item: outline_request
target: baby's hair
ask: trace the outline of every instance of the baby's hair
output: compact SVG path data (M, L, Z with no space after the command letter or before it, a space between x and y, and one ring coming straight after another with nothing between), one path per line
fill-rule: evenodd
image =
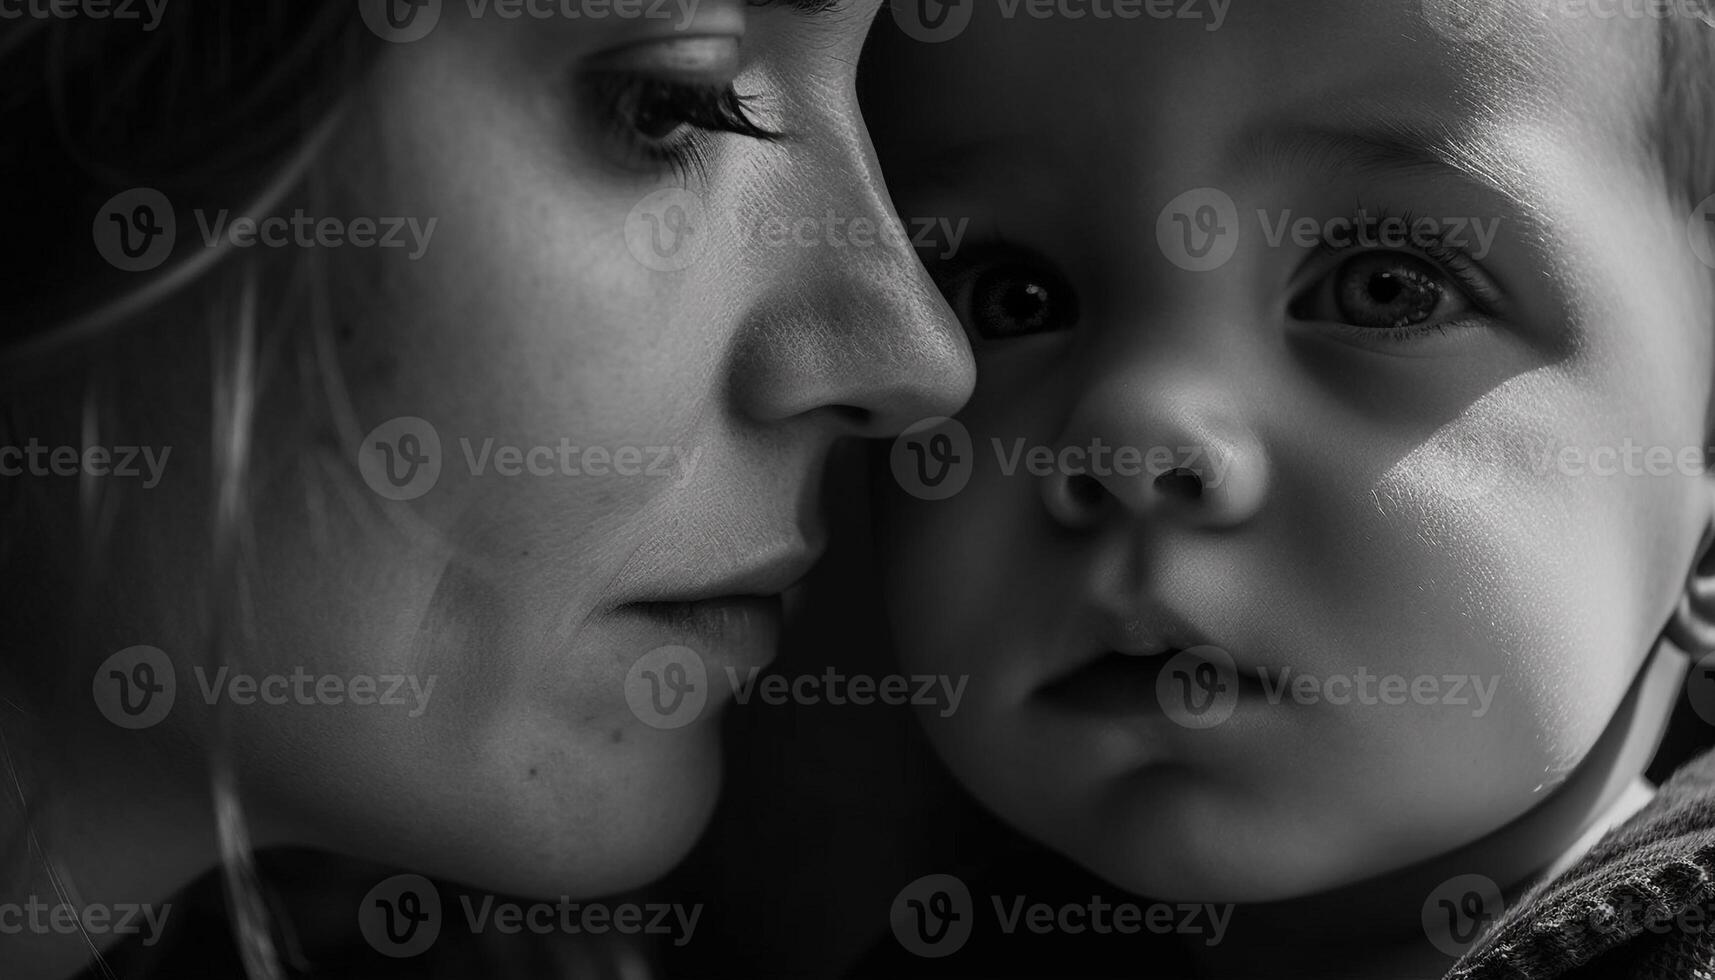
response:
M1715 14L1708 20L1690 16L1664 17L1660 40L1661 93L1650 131L1655 150L1659 154L1667 187L1677 203L1692 208L1715 191Z

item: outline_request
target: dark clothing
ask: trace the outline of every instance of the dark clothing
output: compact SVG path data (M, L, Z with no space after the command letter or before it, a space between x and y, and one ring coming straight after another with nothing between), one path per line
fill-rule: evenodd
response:
M1715 976L1715 753L1707 754L1683 766L1636 817L1603 837L1592 850L1564 874L1531 890L1494 924L1448 976L1448 980L1567 978L1571 980L1610 978L1617 980L1712 980Z

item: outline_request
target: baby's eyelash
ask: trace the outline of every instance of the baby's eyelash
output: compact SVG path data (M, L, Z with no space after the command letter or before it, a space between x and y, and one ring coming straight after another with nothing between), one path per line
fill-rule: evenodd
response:
M1478 270L1475 258L1463 247L1448 241L1441 222L1432 222L1420 236L1417 230L1418 213L1410 209L1396 212L1386 207L1367 206L1360 201L1348 218L1353 230L1344 242L1332 242L1326 234L1317 246L1317 254L1332 258L1364 251L1390 250L1420 253L1434 262L1471 294L1472 299L1492 309L1504 303L1504 297L1491 279ZM1384 225L1396 228L1413 229L1409 241L1399 250L1375 244Z

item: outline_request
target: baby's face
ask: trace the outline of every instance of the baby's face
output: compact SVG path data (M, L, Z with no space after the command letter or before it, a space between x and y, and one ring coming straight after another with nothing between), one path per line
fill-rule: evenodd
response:
M1014 824L1124 887L1166 898L1259 901L1332 888L1451 850L1523 814L1565 779L1602 730L1670 614L1710 513L1702 459L1711 384L1710 272L1689 244L1690 209L1668 193L1644 129L1658 87L1657 21L1593 16L1594 7L1519 3L1480 40L1416 2L1233 3L1215 29L1211 4L1169 5L1204 19L1035 18L1025 0L1012 18L985 1L955 39L933 44L896 38L874 53L877 146L902 216L970 217L969 233L936 272L977 346L978 390L959 420L971 440L898 446L888 526L889 598L906 669L971 676L959 711L926 720L949 765L979 798Z

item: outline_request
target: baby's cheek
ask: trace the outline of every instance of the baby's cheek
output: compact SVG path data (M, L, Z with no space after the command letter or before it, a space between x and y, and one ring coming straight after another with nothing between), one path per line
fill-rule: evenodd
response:
M1664 580L1659 543L1672 537L1661 522L1676 523L1686 483L1624 473L1623 448L1645 430L1604 407L1571 376L1543 369L1506 380L1382 473L1371 494L1386 525L1426 564L1425 575L1438 583L1439 615L1475 624L1484 639L1473 666L1497 680L1495 732L1529 735L1496 750L1516 766L1535 766L1547 784L1562 778L1580 761L1606 724L1659 630ZM1598 476L1588 463L1606 459L1611 446L1621 472Z

